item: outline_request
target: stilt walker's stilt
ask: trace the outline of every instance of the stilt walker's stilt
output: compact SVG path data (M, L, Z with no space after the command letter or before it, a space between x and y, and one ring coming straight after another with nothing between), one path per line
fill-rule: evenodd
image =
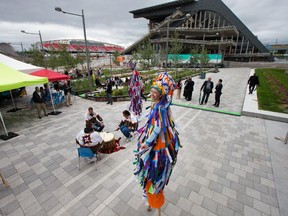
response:
M158 208L158 216L161 216L161 208Z
M0 172L0 177L2 181L6 188L7 186L8 188L9 184L8 181L7 181L1 171Z

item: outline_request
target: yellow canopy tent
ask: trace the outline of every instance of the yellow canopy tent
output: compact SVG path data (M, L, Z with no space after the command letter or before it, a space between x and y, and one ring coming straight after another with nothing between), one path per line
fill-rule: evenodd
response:
M15 70L0 62L0 92L7 91L27 86L40 84L47 83L48 83L48 79L45 77L38 77L26 74L19 71ZM0 138L6 140L12 137L15 137L15 134L10 132L8 134L2 115L0 111L0 117L5 131L5 135L1 135Z

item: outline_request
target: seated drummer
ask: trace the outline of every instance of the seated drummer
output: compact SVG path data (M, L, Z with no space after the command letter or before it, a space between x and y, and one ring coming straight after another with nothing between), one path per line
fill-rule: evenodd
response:
M84 130L81 130L76 137L76 142L81 145L89 147L87 146L89 146L93 153L97 153L100 149L102 146L104 141L103 140L99 133L95 131L94 130L92 126L93 123L91 121L87 121L86 124L86 128L85 126Z
M137 130L138 125L136 117L127 110L124 110L122 114L123 114L123 118L124 117L120 123L118 128L115 130L120 130L124 135L127 139L127 141L130 141L130 138L133 136L129 133Z
M93 124L93 129L97 131L97 132L101 132L105 126L103 122L103 120L100 115L94 112L92 107L89 107L88 110L87 114L85 116L85 121L88 122L86 121L91 121Z

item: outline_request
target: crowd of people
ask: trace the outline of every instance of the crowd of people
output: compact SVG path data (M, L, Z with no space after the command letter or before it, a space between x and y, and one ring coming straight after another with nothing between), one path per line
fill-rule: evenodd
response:
M211 93L213 93L214 84L211 77L208 77L208 78L202 85L200 89L199 102L200 105L206 105L208 102L209 97ZM183 95L186 101L191 101L192 99L192 94L194 90L194 86L195 82L192 79L192 77L188 77L184 82L184 86ZM218 107L219 107L220 103L220 97L222 93L222 87L223 87L222 83L222 79L219 79L217 84L215 88L215 101L213 105L213 106ZM176 85L176 99L180 99L181 92L182 88L182 81L183 80L179 79Z

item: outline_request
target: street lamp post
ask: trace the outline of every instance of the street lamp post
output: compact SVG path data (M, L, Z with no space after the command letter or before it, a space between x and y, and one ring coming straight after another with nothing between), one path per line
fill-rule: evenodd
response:
M168 61L168 55L169 51L168 53L169 39L170 23L170 21L178 21L188 19L192 16L188 13L185 17L178 19L171 19L171 16L169 16L165 19L167 19L166 40L166 58L165 67L167 73Z
M86 31L85 22L84 11L82 8L82 14L71 13L69 12L64 11L59 7L55 7L55 11L64 13L65 14L73 15L75 16L82 17L82 21L83 27L84 37L86 53L87 69L88 77L88 81L90 92L92 89L91 79L90 70L90 62L89 64L90 59L89 58L88 43L86 35Z
M42 38L40 30L38 31L40 32L36 33L27 32L23 30L21 30L22 33L34 35L39 35L40 38L41 50L43 54L43 57L45 55L45 51L44 51Z

